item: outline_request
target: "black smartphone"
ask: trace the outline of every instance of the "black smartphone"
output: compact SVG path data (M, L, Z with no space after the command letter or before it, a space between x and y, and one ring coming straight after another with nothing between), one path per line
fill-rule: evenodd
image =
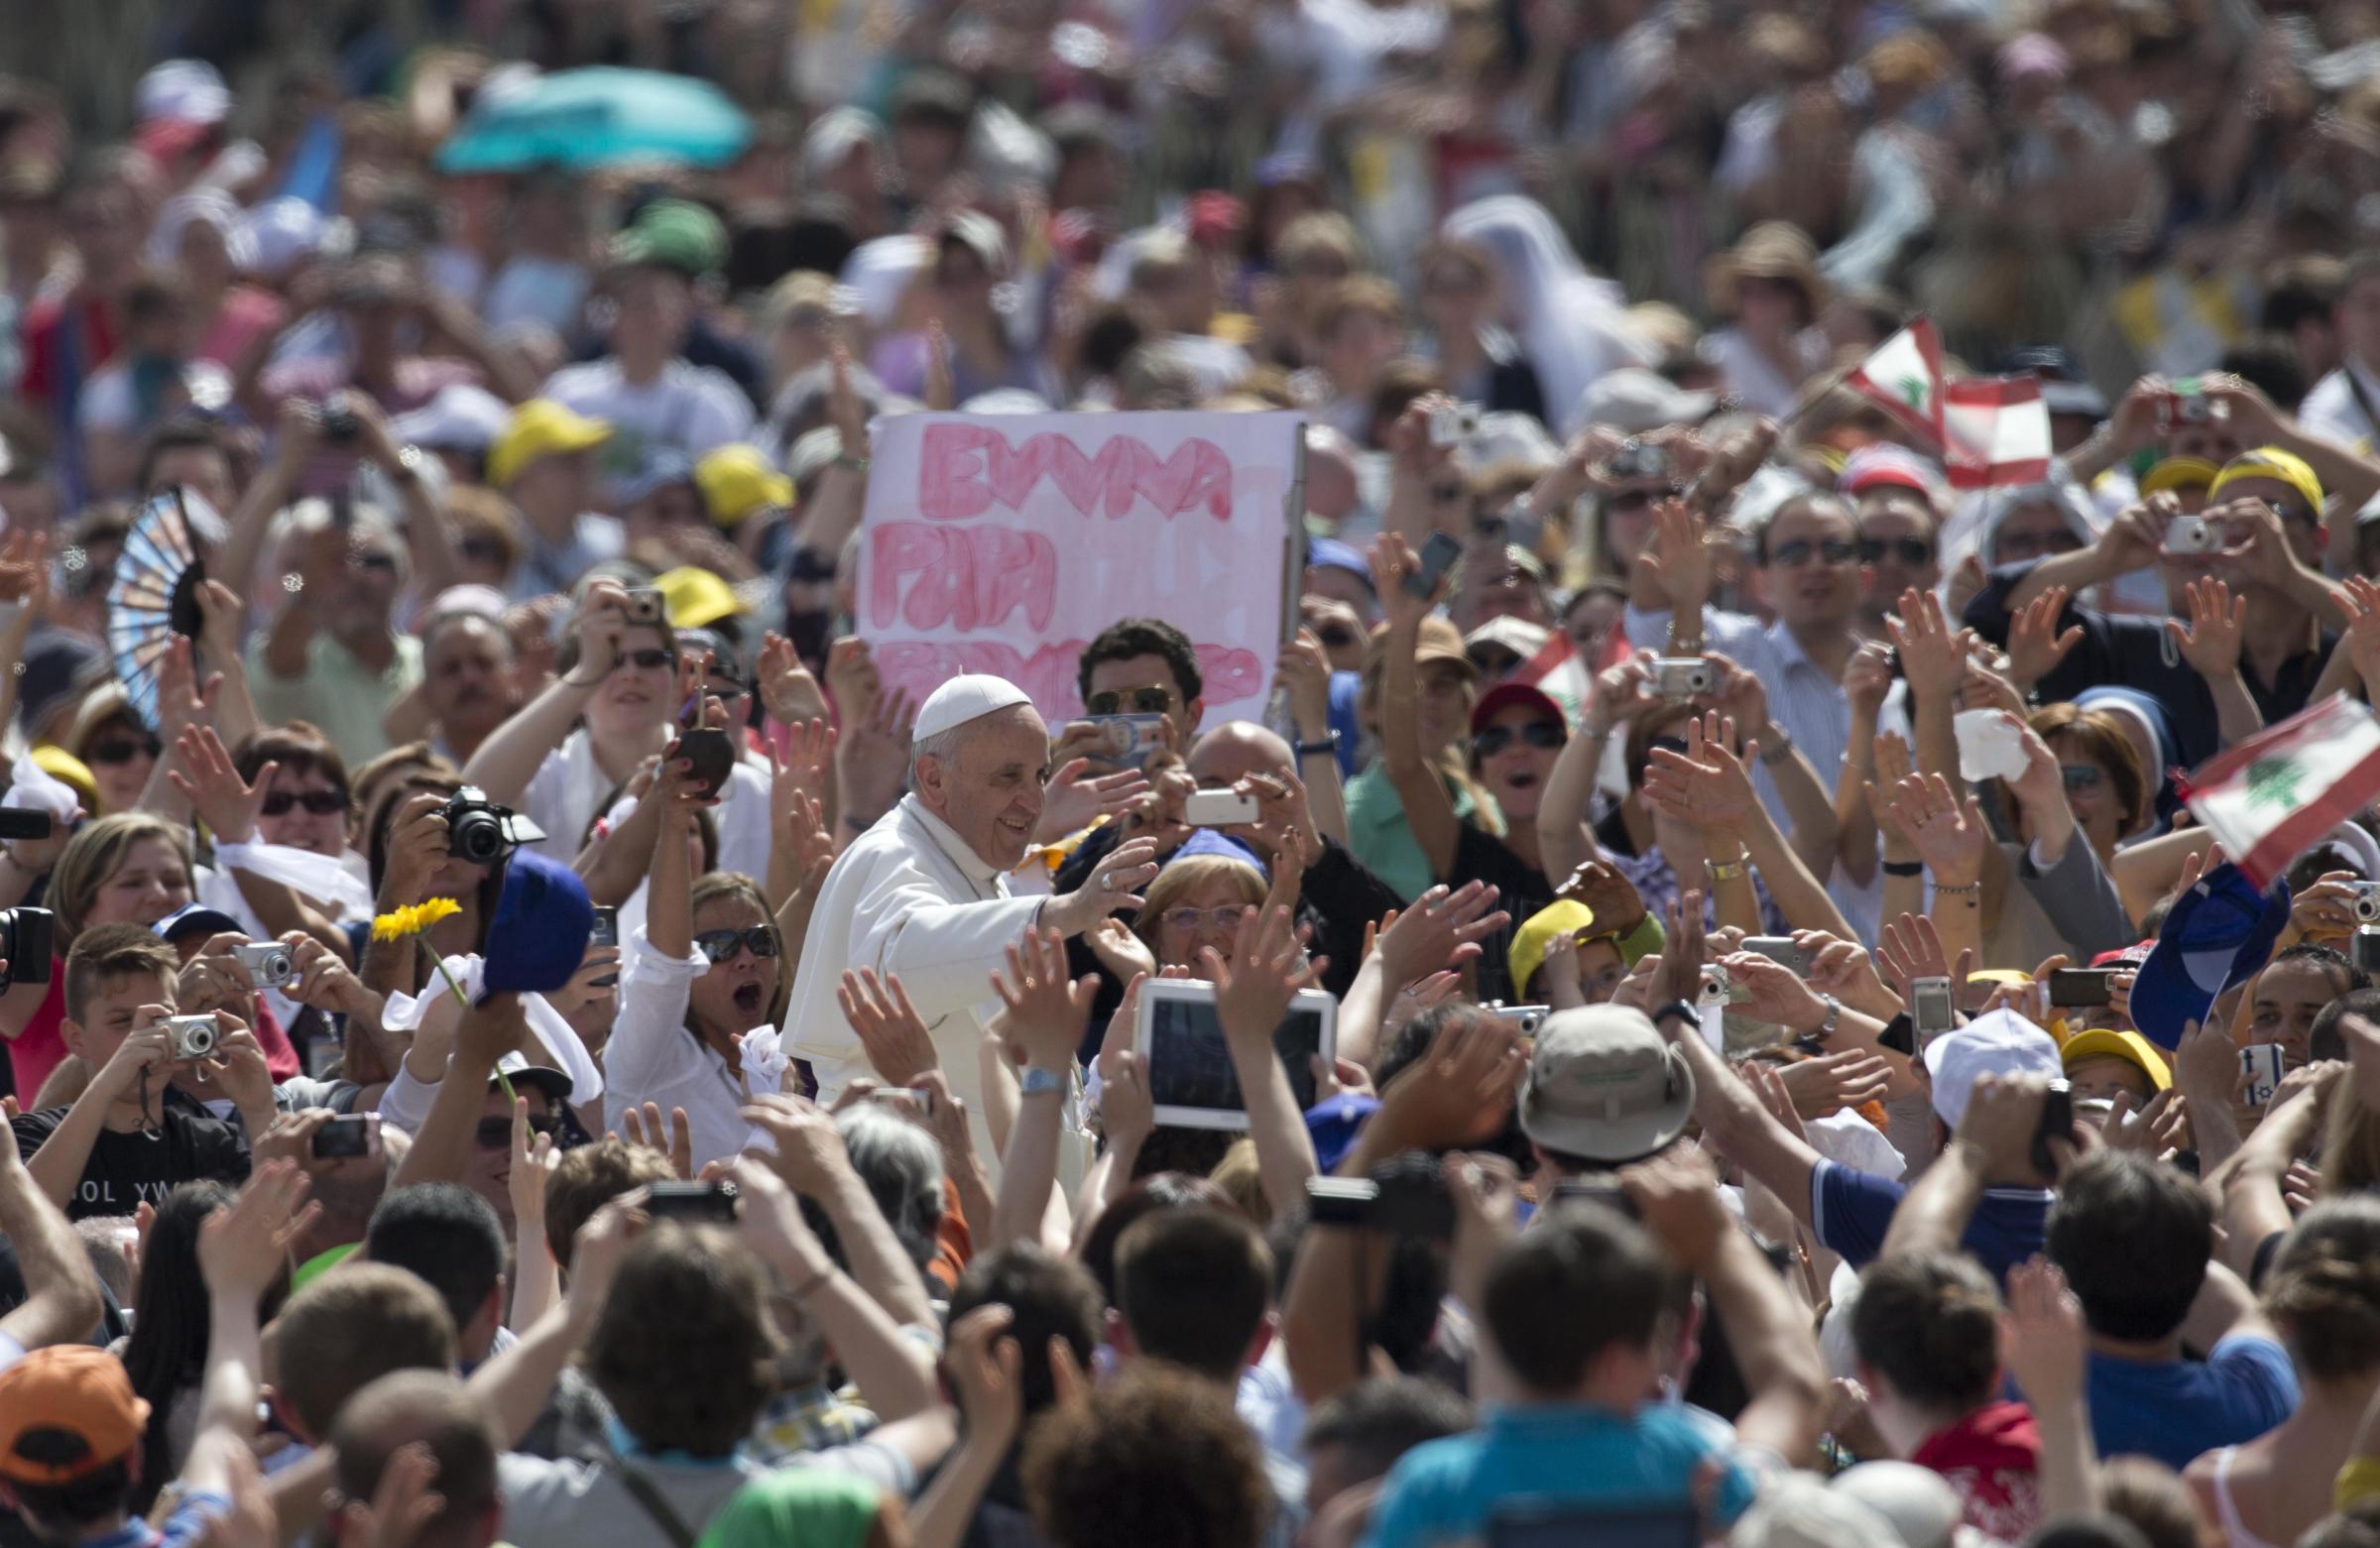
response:
M692 1223L733 1223L738 1217L738 1191L732 1183L671 1181L650 1184L647 1212L654 1220L672 1219Z
M2045 1177L2056 1176L2057 1166L2049 1144L2053 1138L2071 1140L2074 1121L2071 1087L2065 1080L2054 1080L2049 1083L2032 1146L2031 1159L2038 1172Z
M0 840L19 840L36 841L49 838L55 830L55 820L49 812L31 808L0 807Z
M2049 980L2049 1005L2054 1008L2099 1008L2111 1004L2111 982L2115 969L2066 969L2053 971Z
M1456 538L1443 533L1433 533L1423 545L1416 569L1405 577L1403 584L1410 594L1426 597L1433 593L1462 553L1462 543Z
M733 746L726 731L712 728L698 728L680 732L674 757L688 761L691 766L691 775L705 797L717 797L734 768L735 755Z
M310 1146L311 1156L320 1159L363 1157L377 1153L381 1116L377 1114L351 1114L336 1117L314 1131Z

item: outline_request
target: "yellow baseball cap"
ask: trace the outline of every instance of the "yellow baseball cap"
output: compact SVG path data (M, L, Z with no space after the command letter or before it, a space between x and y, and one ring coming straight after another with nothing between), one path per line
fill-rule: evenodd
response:
M2323 488L2311 465L2293 453L2275 446L2264 446L2242 453L2223 466L2210 485L2207 496L2212 500L2231 484L2254 479L2274 480L2290 486L2308 502L2310 518L2320 522L2324 501Z
M1531 915L1515 933L1509 953L1511 981L1514 994L1525 994L1530 980L1542 966L1551 942L1561 934L1582 935L1593 931L1595 920L1594 912L1583 902L1562 898Z
M539 457L593 448L611 435L611 426L606 422L581 416L556 401L536 398L519 406L488 453L489 482L500 488L509 485L518 474Z
M2139 1032L2100 1028L2082 1031L2067 1040L2060 1051L2063 1064L2070 1069L2082 1058L2110 1057L2134 1064L2148 1076L2153 1091L2166 1091L2171 1086L2171 1069L2162 1053Z
M684 565L657 575L652 583L662 595L669 624L675 629L699 629L726 617L750 613L750 607L725 580L709 569Z
M695 479L714 525L732 529L760 509L791 507L796 496L793 481L771 464L759 448L746 443L732 443L715 448L696 462Z
M2139 480L2138 491L2144 498L2157 493L2194 489L2206 489L2214 483L2221 471L2215 464L2200 458L2176 456L2163 459L2148 469Z

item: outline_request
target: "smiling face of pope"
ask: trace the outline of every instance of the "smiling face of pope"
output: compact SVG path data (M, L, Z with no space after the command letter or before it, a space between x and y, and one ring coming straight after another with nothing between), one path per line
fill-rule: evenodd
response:
M1042 719L1029 705L1013 705L951 729L944 752L919 751L913 782L920 801L965 841L983 863L1004 871L1021 865L1042 811L1045 784L1050 772L1048 735Z

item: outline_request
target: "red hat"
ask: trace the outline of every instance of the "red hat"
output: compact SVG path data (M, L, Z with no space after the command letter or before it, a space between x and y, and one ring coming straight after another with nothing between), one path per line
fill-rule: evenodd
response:
M1227 245L1239 235L1247 223L1246 206L1235 196L1225 192L1209 190L1191 196L1186 211L1186 230L1193 243L1206 249Z
M1537 711L1567 732L1567 718L1556 700L1535 684L1506 680L1495 685L1482 695L1471 715L1470 726L1475 733L1484 728L1502 710L1518 705Z

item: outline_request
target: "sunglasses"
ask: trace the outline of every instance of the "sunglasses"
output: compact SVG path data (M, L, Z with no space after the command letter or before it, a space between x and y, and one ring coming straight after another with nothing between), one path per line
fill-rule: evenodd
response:
M1358 644L1357 636L1343 625L1324 628L1317 637L1323 645L1332 650L1347 650Z
M394 574L398 566L394 554L378 551L366 551L353 554L353 562L359 568Z
M743 930L721 929L700 932L694 938L694 942L709 963L716 965L731 961L741 949L749 950L755 958L770 959L777 955L776 937L768 926L754 926Z
M2104 772L2095 765L2067 764L2062 766L2061 771L2065 789L2070 793L2097 790L2105 779Z
M1475 734L1471 742L1474 755L1482 760L1493 757L1510 747L1516 738L1530 748L1548 751L1561 749L1566 740L1563 729L1553 723L1537 721L1518 727L1490 727Z
M1185 906L1165 910L1160 917L1160 924L1167 930L1185 933L1197 932L1203 927L1211 927L1218 932L1234 933L1252 910L1249 904L1221 906L1206 910Z
M1830 565L1839 565L1850 562L1859 554L1858 546L1848 539L1830 538L1825 540L1794 539L1781 544L1770 551L1769 563L1784 567L1799 567L1808 563L1815 557Z
M1173 696L1169 689L1159 686L1149 686L1123 690L1102 690L1089 695L1086 701L1086 711L1093 715L1112 715L1124 713L1156 714L1168 713L1173 707Z
M664 649L649 648L622 654L622 661L641 670L654 670L675 667L677 658L674 653Z
M1905 565L1918 568L1934 558L1934 546L1926 539L1911 537L1891 539L1862 537L1858 543L1858 553L1862 561L1871 564L1880 562L1890 554Z
M145 739L113 739L95 744L83 754L85 763L108 766L121 766L142 757L154 760L160 756L163 744L155 737Z
M492 1116L478 1121L475 1136L479 1149L492 1151L508 1148L512 1139L512 1119ZM555 1134L560 1130L560 1120L555 1115L532 1115L526 1121L533 1134Z
M458 544L458 551L464 557L478 562L495 563L509 562L510 555L505 546L496 540L485 538L464 538Z
M1606 509L1613 513L1628 513L1648 508L1657 500L1681 498L1684 492L1683 486L1667 485L1657 490L1645 489L1623 490L1606 498Z
M286 815L296 806L301 806L309 814L323 816L345 813L348 805L348 794L341 790L316 790L301 792L275 790L267 793L262 800L260 810L262 815L275 817Z

